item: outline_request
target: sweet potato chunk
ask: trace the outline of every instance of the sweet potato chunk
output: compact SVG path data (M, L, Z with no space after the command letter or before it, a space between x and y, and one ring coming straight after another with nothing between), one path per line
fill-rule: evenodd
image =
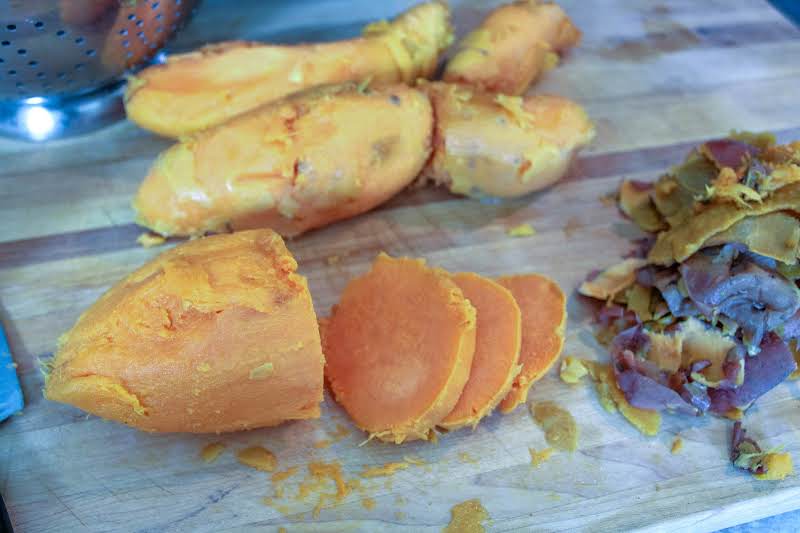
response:
M563 346L566 321L566 301L565 296L556 282L540 274L527 274L502 277L496 281L511 291L521 309L522 321L522 337L520 359L522 370L515 380L510 391L500 404L500 410L504 413L510 412L518 405L526 402L528 392L533 383L539 380L557 361Z
M353 83L320 87L265 106L180 142L161 154L142 184L134 201L139 223L162 235L193 236L211 232L267 227L289 237L364 212L384 202L414 180L428 157L432 127L431 106L425 95L404 85L389 86L374 90L361 90Z
M521 316L519 307L510 291L490 279L471 273L456 273L451 278L477 310L476 346L468 381L455 407L439 425L444 428L452 430L467 426L475 427L482 418L490 413L507 394L520 369L519 360L521 337Z
M467 35L458 45L458 53L447 63L443 76L444 81L465 83L491 91L511 95L521 95L544 70L557 64L559 53L579 43L581 34L559 6L539 0L522 0L496 8L486 18L479 27Z
M278 235L270 230L256 230L190 241L161 254L110 289L78 319L74 327L62 336L46 382L45 394L48 399L71 404L91 413L149 431L178 432L220 432L274 425L286 420L318 417L322 395L323 359L315 315L305 278L296 273L297 264Z
M436 119L434 134L434 154L423 172L423 176L445 185L454 193L477 196L512 197L523 195L546 187L557 181L565 174L574 155L594 138L594 127L581 107L572 101L556 96L537 95L523 98L485 92L457 84L431 83L422 86L431 99Z
M295 92L318 85L370 79L376 83L413 82L418 78L433 75L440 53L453 41L449 10L444 2L430 2L413 7L391 23L381 22L368 26L363 37L341 42L292 46L273 45L251 42L229 42L212 45L195 52L170 57L166 64L147 68L130 80L126 96L126 109L129 118L140 126L164 135L178 137L222 123L234 116ZM383 124L378 121L367 121L372 124Z
M468 379L475 347L476 310L445 271L427 267L422 259L393 258L381 253L376 259L370 271L363 276L350 282L323 329L323 349L326 355L325 375L335 397L359 427L374 437L396 443L416 439L427 439L432 428L441 422L455 406Z

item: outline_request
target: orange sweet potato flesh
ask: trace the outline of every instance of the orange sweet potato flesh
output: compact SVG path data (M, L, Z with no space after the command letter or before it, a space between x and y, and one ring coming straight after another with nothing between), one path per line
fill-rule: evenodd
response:
M521 341L521 315L519 306L511 292L492 280L473 273L456 273L451 278L477 310L476 346L468 380L456 405L439 425L449 431L468 426L475 427L481 419L489 414L508 393L516 376L520 372L519 360Z
M512 292L521 310L522 318L522 340L520 358L522 370L515 380L510 391L500 404L500 410L504 413L510 412L518 405L526 402L529 389L537 381L551 368L558 359L563 346L566 321L566 302L565 295L555 281L539 274L527 274L502 277L496 281Z
M523 98L490 93L460 85L437 82L422 85L432 102L436 119L434 134L434 153L423 172L424 177L445 185L454 193L482 197L516 197L547 187L563 177L576 153L594 138L595 128L580 105L559 96L536 95Z
M443 75L443 81L465 83L490 91L511 95L522 95L543 71L557 61L558 57L553 55L574 46L579 42L581 34L561 8L557 5L539 0L522 0L494 9L478 27L457 44L458 51L446 65Z
M453 39L448 6L442 2L429 2L413 7L390 23L380 22L366 27L363 37L341 42L288 46L246 42L228 42L209 46L188 54L171 56L165 64L145 69L130 80L126 95L126 110L129 118L142 127L167 136L179 137L222 123L234 116L295 92L318 85L372 79L373 83L413 83L417 78L432 76L440 55Z
M268 227L285 236L293 236L369 210L386 201L413 181L429 156L433 120L430 102L424 94L403 84L363 90L353 83L316 88L261 107L176 144L160 155L142 184L134 201L138 222L162 235L195 236L210 232Z
M324 363L314 310L305 278L296 273L297 264L279 236L270 230L255 230L190 241L163 253L112 287L78 319L73 328L62 336L46 381L45 394L48 399L71 404L91 413L147 431L204 433L230 431L275 425L287 420L319 417Z
M421 259L393 258L380 253L367 274L350 282L323 329L323 347L326 357L325 376L335 397L359 427L380 440L398 443L408 440L427 439L431 430L450 413L460 397L468 378L475 347L476 311L446 272L427 267Z

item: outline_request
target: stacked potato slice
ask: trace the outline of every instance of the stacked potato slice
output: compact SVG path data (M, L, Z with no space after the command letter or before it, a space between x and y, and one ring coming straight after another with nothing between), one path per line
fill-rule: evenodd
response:
M358 426L375 438L396 443L417 439L427 439L434 428L456 429L467 426L474 427L499 404L505 413L526 400L528 390L556 361L562 348L566 315L564 294L552 280L537 274L506 277L496 281L470 273L453 274L429 267L421 259L393 258L381 253L368 273L350 283L329 318L322 322L323 349L326 355L325 375L335 396Z

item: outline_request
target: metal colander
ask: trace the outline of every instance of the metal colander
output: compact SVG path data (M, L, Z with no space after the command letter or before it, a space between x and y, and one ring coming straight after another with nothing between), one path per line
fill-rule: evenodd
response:
M121 106L119 101L120 83L125 72L149 61L180 28L197 4L197 0L0 0L0 131L8 135L37 140L84 132L99 127L120 116ZM30 122L30 105L52 112L53 127L45 134L40 123L37 131L30 132L25 122ZM40 110L33 114L44 117Z

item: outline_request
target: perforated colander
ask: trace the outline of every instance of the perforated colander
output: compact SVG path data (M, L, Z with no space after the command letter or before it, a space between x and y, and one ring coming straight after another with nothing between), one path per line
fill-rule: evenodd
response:
M103 125L120 112L119 85L124 73L150 60L177 31L196 6L198 0L0 0L0 129L4 134L36 139L50 138L86 131ZM25 122L30 122L30 105L53 112L54 127L44 133L46 124L34 125L32 133ZM35 111L34 116L44 117L41 111Z

